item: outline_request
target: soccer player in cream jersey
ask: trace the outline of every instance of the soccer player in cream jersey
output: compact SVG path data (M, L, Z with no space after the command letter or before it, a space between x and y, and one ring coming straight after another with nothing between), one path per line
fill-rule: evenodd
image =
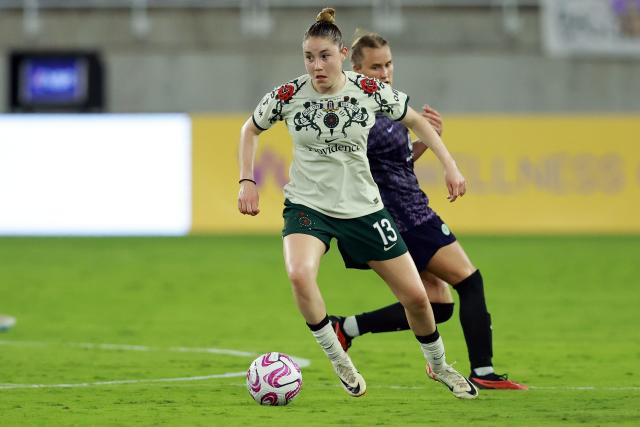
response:
M285 266L298 308L315 338L328 357L345 391L352 396L361 396L366 390L365 381L341 346L329 320L324 302L317 283L320 260L334 237L347 266L372 269L383 278L405 309L407 318L427 362L427 371L432 378L441 382L458 398L472 399L478 396L477 388L446 362L444 345L437 329L427 295L414 264L396 227L382 203L378 189L372 178L366 154L368 132L375 123L375 113L380 113L409 127L434 153L443 165L450 200L454 200L465 193L465 181L448 151L428 121L408 106L408 99L406 95L377 80L342 69L348 50L343 44L340 30L334 23L335 10L325 8L306 32L303 41L304 62L307 73L282 85L265 95L241 129L239 153L240 161L240 187L237 206L242 214L255 215L259 214L259 197L253 174L253 165L258 135L278 121L284 121L292 137L294 150L289 183L284 187L285 197L283 240Z
M373 177L379 188L384 204L394 219L397 227L406 243L427 290L437 324L446 321L453 313L453 301L447 282L458 292L460 301L460 320L468 349L471 371L469 378L478 388L522 390L528 387L512 381L505 375L497 375L493 368L491 319L486 307L482 277L479 270L474 266L449 228L429 206L429 198L421 190L414 172L414 161L428 148L420 142L411 143L406 127L379 114L369 134L367 153ZM331 316L332 323L344 349L348 349L353 338L367 332L384 332L410 329L403 308L399 303L355 316L341 317ZM390 47L386 40L376 33L369 33L356 38L351 49L351 60L353 69L369 77L374 77L389 85L393 83L393 63ZM423 114L440 134L442 130L442 121L438 112L425 105Z

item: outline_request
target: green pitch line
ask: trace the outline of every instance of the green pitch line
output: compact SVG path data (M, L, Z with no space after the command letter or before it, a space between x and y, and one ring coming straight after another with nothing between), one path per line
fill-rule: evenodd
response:
M169 378L124 379L92 382L47 384L0 384L0 390L23 388L67 388L88 387L145 383L155 383L201 381L220 378L245 377L246 371L240 372L228 372L216 374ZM168 348L157 348L146 346L136 345L81 343L66 343L65 346L86 349L116 351L125 351L146 352L153 351L187 353L202 353L255 358L259 354L229 349L207 348L174 347ZM38 348L48 351L51 344L44 342L28 342L0 340L0 346L12 346ZM301 368L311 365L309 360L291 355Z

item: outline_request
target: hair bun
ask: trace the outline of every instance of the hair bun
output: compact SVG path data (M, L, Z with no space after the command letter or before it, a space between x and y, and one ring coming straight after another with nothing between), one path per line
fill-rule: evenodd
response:
M316 22L324 22L331 23L331 24L335 23L335 9L331 8L323 8L321 12L317 15L316 20Z

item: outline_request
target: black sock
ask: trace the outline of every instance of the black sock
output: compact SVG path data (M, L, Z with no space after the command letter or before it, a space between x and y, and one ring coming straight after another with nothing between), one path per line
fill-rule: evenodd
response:
M492 366L492 341L491 320L490 315L487 310L483 287L483 279L478 269L474 273L453 287L458 292L460 299L460 320L468 350L470 363L472 369L485 366Z
M454 311L454 303L433 303L432 301L431 306L433 311L435 322L438 324L443 323L450 319L453 315Z
M374 311L364 313L355 316L358 326L359 331L361 335L369 332L374 333L399 331L410 329L403 306L399 302ZM436 323L441 323L451 318L454 310L454 303L431 303Z
M321 329L330 322L328 315L317 324L313 325L306 323L310 330L313 331L317 331Z
M386 332L390 332L410 329L403 306L398 301L397 303L381 308L377 310L363 313L355 316L358 326L361 335L369 332L373 333Z

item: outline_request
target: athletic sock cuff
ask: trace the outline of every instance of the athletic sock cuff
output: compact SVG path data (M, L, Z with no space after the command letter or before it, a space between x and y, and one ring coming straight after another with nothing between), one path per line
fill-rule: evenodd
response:
M319 322L318 324L312 325L308 323L307 324L307 325L311 331L317 331L321 329L325 326L330 323L330 321L328 315L326 315L324 319Z
M436 330L431 334L424 336L420 336L416 335L416 338L420 343L425 344L429 344L434 342L437 341L440 336L439 332L438 331L436 327Z

